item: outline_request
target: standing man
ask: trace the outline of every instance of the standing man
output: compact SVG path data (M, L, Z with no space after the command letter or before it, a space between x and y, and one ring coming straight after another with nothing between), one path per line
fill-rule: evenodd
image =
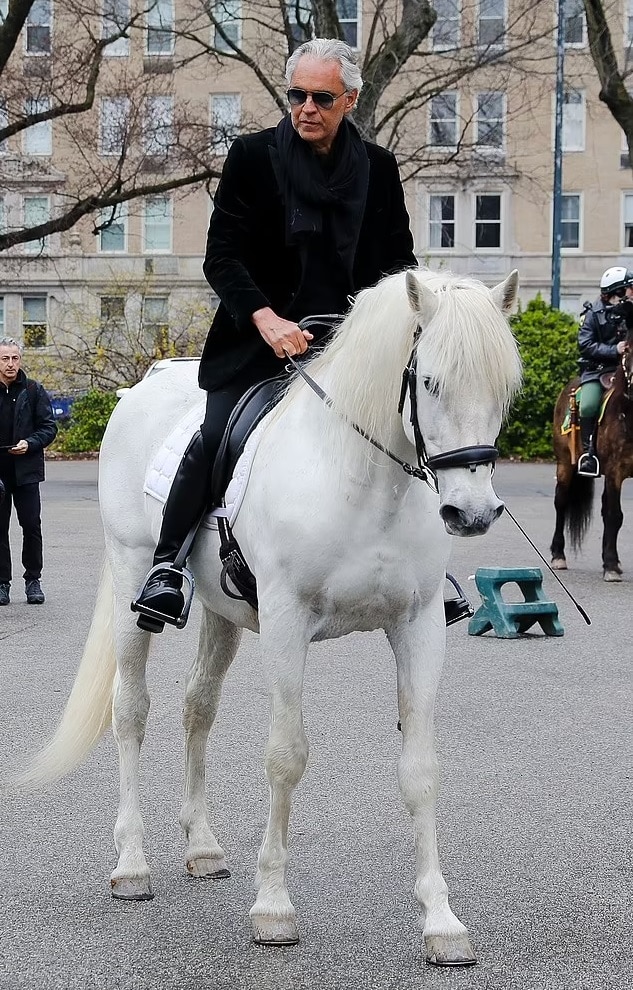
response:
M232 408L251 386L282 373L286 355L303 355L314 335L297 325L307 315L346 313L352 296L392 272L417 265L404 194L395 157L389 151L362 139L350 118L363 84L354 51L340 40L314 39L296 48L286 63L287 97L290 111L277 126L236 139L228 153L214 200L203 270L220 301L204 348L198 382L208 393L205 419L183 457L166 503L153 565L167 565L147 580L135 605L147 606L173 624L183 611L182 576L169 567L207 507L210 471Z
M57 431L49 398L42 384L27 378L21 367L22 345L11 337L0 338L0 605L9 605L12 569L8 527L13 503L23 534L22 561L24 569L26 599L29 604L41 604L46 600L40 584L42 562L41 507L39 485L44 479L44 450L55 438Z

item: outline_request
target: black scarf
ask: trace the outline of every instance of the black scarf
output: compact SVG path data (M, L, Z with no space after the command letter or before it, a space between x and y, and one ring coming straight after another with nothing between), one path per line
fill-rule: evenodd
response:
M323 164L305 141L295 132L290 116L285 116L276 127L276 147L278 154L275 164L285 206L287 244L299 244L304 250L313 234L332 233L333 248L341 263L351 290L353 264L366 201L369 176L369 160L362 140L356 128L347 118L343 118L333 144L330 161Z

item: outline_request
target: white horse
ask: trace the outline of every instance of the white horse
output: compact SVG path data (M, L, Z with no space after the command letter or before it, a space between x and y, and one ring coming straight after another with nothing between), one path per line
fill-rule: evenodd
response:
M519 276L514 272L492 290L472 279L415 269L388 277L360 294L329 345L307 368L332 401L330 407L299 377L264 423L234 533L257 580L260 611L224 595L219 585L218 533L201 528L189 561L203 610L198 655L190 670L185 695L186 785L180 820L186 839L186 867L194 877L228 877L224 853L209 826L205 794L205 747L218 707L223 680L239 645L242 627L258 632L270 703L270 729L264 760L270 788L269 818L258 857L257 896L250 913L256 943L287 944L298 941L295 913L287 888L287 830L293 793L307 765L308 747L302 716L302 686L309 643L362 630L384 629L395 656L402 750L398 766L399 785L413 821L417 865L415 895L422 909L427 960L448 966L475 962L466 929L452 912L439 863L435 831L437 775L433 722L435 697L445 652L443 589L451 535L484 534L504 508L491 485L494 445L504 414L520 382L520 359L506 318L516 300ZM120 801L114 834L119 859L110 880L116 898L143 900L152 897L139 798L138 768L149 704L145 674L150 634L138 628L130 605L149 566L160 525L160 504L142 493L147 468L178 417L202 399L188 374L163 372L138 384L114 410L101 447L99 488L107 554L87 645L67 705L55 734L22 774L22 784L37 785L60 778L79 764L111 723L120 754ZM420 460L423 476L438 482L439 492L371 444L352 423L406 464ZM404 368L411 383L398 407Z

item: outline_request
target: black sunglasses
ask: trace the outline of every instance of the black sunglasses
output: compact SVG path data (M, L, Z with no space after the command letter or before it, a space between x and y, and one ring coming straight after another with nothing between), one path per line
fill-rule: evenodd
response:
M313 103L320 108L327 110L331 109L335 101L339 99L347 93L347 89L337 96L325 91L309 91L299 88L290 88L287 92L287 96L289 104L296 107L303 106L307 101L309 95L312 99Z

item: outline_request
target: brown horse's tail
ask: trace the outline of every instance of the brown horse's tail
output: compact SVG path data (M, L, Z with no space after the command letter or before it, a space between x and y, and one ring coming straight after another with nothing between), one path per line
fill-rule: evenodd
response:
M594 478L579 474L574 470L569 488L566 518L567 530L572 549L575 553L579 552L591 522L593 509L594 483Z

